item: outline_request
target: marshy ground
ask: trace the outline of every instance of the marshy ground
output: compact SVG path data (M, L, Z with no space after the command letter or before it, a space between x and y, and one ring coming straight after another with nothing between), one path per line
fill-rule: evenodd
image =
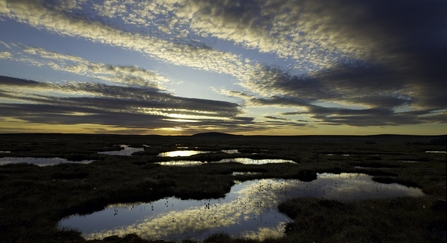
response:
M42 167L28 164L8 164L0 166L0 242L86 242L79 231L71 229L61 229L57 227L61 219L74 214L89 214L115 203L153 202L166 197L175 197L183 199L212 199L223 198L237 181L244 181L267 178L296 179L310 181L316 179L317 173L363 173L373 176L373 180L382 183L397 183L408 186L421 188L426 195L422 197L405 197L345 202L307 197L290 199L279 204L278 209L293 220L285 226L286 234L281 238L264 239L264 242L446 242L446 153L426 153L426 151L446 151L445 136L311 136L289 137L200 136L188 137L93 135L33 134L2 134L0 138L0 157L64 158L71 161L94 160L90 164L70 163ZM180 150L211 151L193 155L180 160L208 162L237 158L293 160L298 163L267 164L255 165L236 163L207 163L197 166L162 166L156 162L179 161L177 157L160 157L159 153ZM258 242L250 239L233 238L225 234L218 234L208 237L204 242ZM108 155L101 152L121 149L122 144L144 149L129 156ZM163 242L145 240L131 234L123 237L112 236L101 240L105 242ZM229 153L225 150L238 150L238 153ZM252 172L236 174L232 172Z

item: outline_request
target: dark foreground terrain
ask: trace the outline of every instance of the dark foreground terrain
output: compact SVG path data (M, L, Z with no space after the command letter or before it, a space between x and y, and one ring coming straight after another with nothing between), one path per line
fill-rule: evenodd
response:
M96 160L89 164L64 164L42 167L26 164L9 164L0 166L0 242L86 242L81 233L71 229L58 229L57 224L64 217L75 214L88 214L102 209L109 204L131 202L148 202L171 196L187 199L223 198L237 180L242 181L258 178L292 178L308 181L316 179L316 173L325 172L339 173L344 172L365 173L374 176L373 180L384 183L396 183L421 188L426 195L422 197L372 200L345 203L328 200L309 198L297 198L280 203L279 210L294 220L286 226L284 237L279 239L267 239L263 242L446 242L446 154L425 152L446 150L445 136L311 136L289 137L259 137L227 136L220 134L210 134L188 137L47 134L2 134L0 138L0 157L59 157L74 161ZM257 159L270 158L295 160L299 165L289 164L247 165L235 163L209 164L193 167L173 167L157 165L153 162L174 160L179 158L157 157L159 153L178 149L179 147L216 152L190 156L187 160L208 161L218 161L226 158L247 157ZM128 157L113 156L97 153L101 151L118 150L120 143L142 148L146 144L145 150ZM232 238L224 233L208 237L204 242L257 242L253 240ZM108 237L101 242L164 242L143 240L134 234L123 237ZM264 172L259 174L232 176L233 171ZM222 153L221 149L238 149L240 154Z

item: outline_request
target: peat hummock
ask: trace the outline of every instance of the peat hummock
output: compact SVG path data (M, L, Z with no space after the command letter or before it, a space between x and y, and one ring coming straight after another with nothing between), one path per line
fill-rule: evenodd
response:
M25 158L64 158L68 160L95 160L89 164L65 163L42 167L29 164L7 164L0 166L0 212L4 212L0 218L0 242L87 242L80 231L57 227L59 221L74 215L93 215L104 210L111 210L111 218L125 216L124 212L134 206L131 212L140 214L137 202L143 213L148 211L146 204L161 204L156 210L173 209L181 204L208 202L210 208L203 212L212 212L213 216L206 222L210 225L225 222L242 211L235 211L233 216L217 217L227 211L225 206L236 198L246 198L243 193L233 194L237 188L251 183L257 190L248 199L252 202L267 202L253 205L255 210L263 209L269 201L262 195L275 195L275 189L266 185L292 184L296 191L290 187L277 197L275 204L270 204L270 212L281 212L287 215L286 225L270 219L267 213L248 215L248 221L256 224L253 229L238 233L227 231L231 227L238 228L241 224L230 225L211 229L206 232L214 235L193 236L169 234L166 239L178 239L185 242L196 242L193 238L202 239L206 242L244 242L259 243L262 237L277 232L282 234L266 240L271 243L282 242L296 242L303 239L320 242L437 242L445 231L445 206L446 194L445 186L446 172L445 154L429 153L425 151L445 151L445 146L429 142L440 136L236 136L229 138L178 136L150 136L83 134L0 134L0 151L10 151L0 154L0 158L10 157ZM373 195L389 187L403 187L403 185L422 190L424 196L401 195L397 197L378 197L354 201L344 200L353 197L347 190L337 191L346 188L366 191L368 195ZM166 227L180 226L180 215L195 208L186 208L164 213L175 216L170 218L155 214L143 224L134 221L127 225L149 225L158 222L160 227L166 218L170 222ZM102 242L158 242L155 240L144 240L131 232L127 234L109 232ZM125 144L136 149L148 145L144 150L129 156L117 156L97 153L101 151L119 150L118 144ZM160 153L178 150L178 148L212 152L185 157L158 157ZM236 158L292 160L297 163L242 164L236 162ZM341 182L355 180L354 172L371 178L372 190L360 182L353 186ZM156 162L168 162L173 164L183 160L183 166L162 166ZM326 156L322 154L349 154L353 156ZM226 163L213 163L224 159L234 159ZM255 187L257 182L270 182L261 186ZM420 163L400 163L407 160L417 161ZM315 188L321 181L326 188ZM335 178L343 181L330 182ZM331 198L333 194L342 198ZM239 223L245 222L245 218L240 219ZM255 238L249 240L237 237Z
M145 239L161 239L178 241L184 239L203 240L218 232L224 232L233 237L253 238L260 240L282 237L285 230L284 225L292 220L277 210L278 203L288 199L308 197L342 201L356 201L381 198L412 197L419 197L424 195L420 189L407 187L397 184L383 184L372 181L369 175L353 173L345 173L337 174L323 173L318 175L318 179L311 182L303 182L299 180L269 179L253 180L247 181L234 185L231 190L224 198L199 200L183 200L171 197L148 203L114 204L103 210L86 216L74 216L64 219L59 223L59 227L75 228L81 231L86 239L102 239L114 235L124 236L130 233L135 233Z

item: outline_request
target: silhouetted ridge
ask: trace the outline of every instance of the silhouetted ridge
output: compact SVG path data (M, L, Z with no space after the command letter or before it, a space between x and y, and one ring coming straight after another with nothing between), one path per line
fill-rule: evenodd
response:
M233 137L242 136L240 135L236 135L224 133L216 132L208 132L204 133L198 133L191 136L194 137Z

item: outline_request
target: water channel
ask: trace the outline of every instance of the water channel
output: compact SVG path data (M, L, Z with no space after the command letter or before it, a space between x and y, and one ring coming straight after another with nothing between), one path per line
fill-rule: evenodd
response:
M211 153L214 151L208 151L194 150L190 150L184 149L186 150L179 150L164 152L157 155L160 157L186 157L204 153ZM221 150L221 152L229 154L237 154L240 152L236 149L230 149L228 150ZM185 147L183 148L187 148L189 147Z
M408 187L394 183L390 184L383 184L372 181L371 176L355 173L343 173L339 174L321 173L313 182L303 182L298 180L270 179L251 180L236 184L224 198L218 199L196 200L183 200L173 197L165 198L149 203L119 204L110 205L104 210L85 216L74 215L61 220L58 226L79 229L86 239L101 239L114 235L123 236L130 233L134 233L145 239L156 239L173 240L190 239L203 240L214 233L223 232L236 237L254 238L261 240L267 237L281 237L284 233L284 225L291 220L277 210L277 206L280 202L291 198L302 197L310 197L330 199L342 201L352 201L382 198L390 198L406 196L416 197L424 195L420 189Z
M140 152L144 151L144 148L141 148L131 147L127 145L121 145L119 146L123 149L115 151L110 151L98 152L98 154L103 154L115 156L130 156L134 153L136 152Z
M240 158L232 158L230 159L223 159L219 161L211 162L208 163L226 163L234 162L243 164L248 165L261 165L268 164L289 163L297 163L291 160L277 159L262 159ZM157 162L154 164L159 164L165 166L184 166L182 167L191 166L197 166L205 164L209 162L194 161L188 160L176 160L174 161Z
M0 160L0 165L11 164L25 163L29 164L33 164L39 166L51 166L63 163L84 164L88 164L94 161L94 160L71 161L70 161L66 159L57 157L49 158L26 157L1 157Z

